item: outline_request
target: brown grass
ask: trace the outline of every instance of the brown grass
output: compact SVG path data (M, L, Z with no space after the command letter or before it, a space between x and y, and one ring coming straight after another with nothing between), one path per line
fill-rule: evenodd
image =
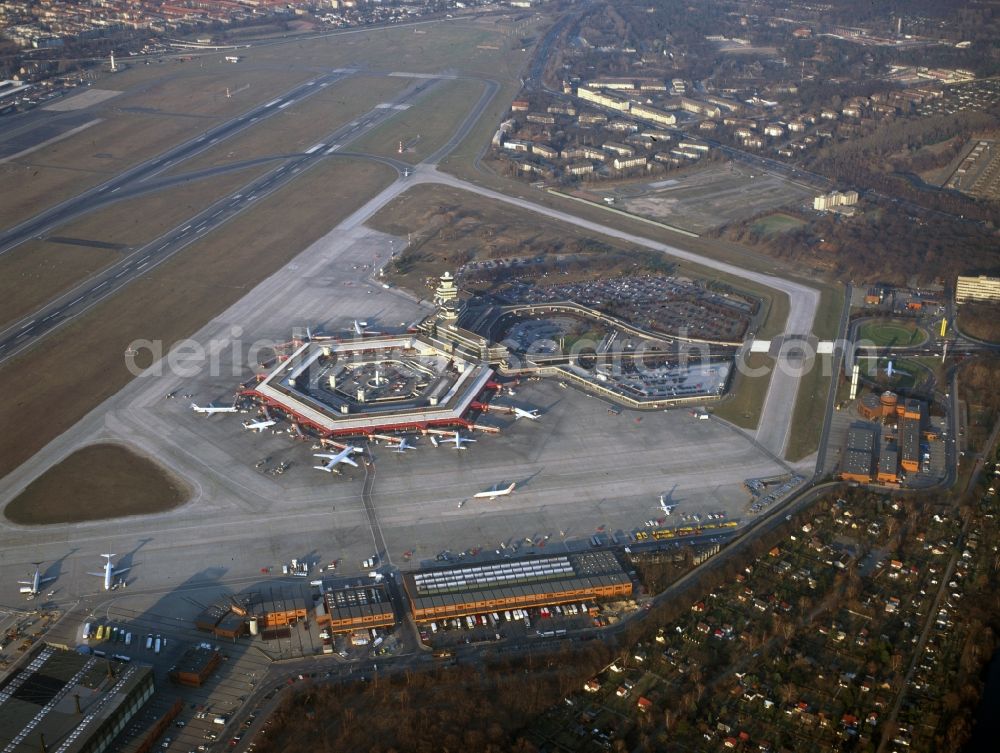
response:
M155 239L203 209L221 196L226 195L261 174L266 168L259 166L196 181L152 194L121 201L60 228L50 235L60 238L111 243L122 246L120 250L96 248L44 240L27 242L0 257L0 327L36 310L87 277L109 266L131 251Z
M714 414L744 429L755 430L758 426L761 412L775 363L774 359L764 353L747 353L745 359L747 367L751 370L766 368L765 374L758 376L750 376L737 373L733 382L731 396L726 400L711 409Z
M42 525L102 520L133 515L160 513L187 502L189 493L181 482L151 460L120 445L99 444L82 448L47 470L6 506L3 513L10 521L20 525Z
M260 122L238 136L220 143L195 158L180 163L167 173L173 175L262 156L298 153L309 148L331 132L369 111L376 105L395 96L410 83L410 79L367 76L356 76L341 81L314 94L300 104L290 106Z
M481 82L472 80L454 80L440 83L433 91L420 98L412 107L399 113L386 123L352 145L351 150L373 154L394 157L414 165L425 159L446 143L482 95L484 87ZM407 147L403 154L397 153L400 141Z
M125 73L121 79L104 80L99 86L110 89L135 87L135 93L127 92L102 104L92 112L103 121L71 137L9 163L0 165L0 225L11 226L112 177L123 170L155 155L249 108L266 97L280 93L309 76L304 72L254 74L253 88L231 99L225 98L225 88L231 81L236 66L222 67L211 75L184 68L179 64L143 67L139 73L170 73L175 79L145 81L142 76ZM128 107L147 108L153 112L126 111Z
M224 53L202 56L186 64L174 61L133 66L95 82L96 87L124 92L91 110L102 122L76 135L10 163L0 164L0 225L8 227L109 178L121 171L256 105L269 100L328 68L352 66L388 71L438 72L458 68L464 73L492 77L516 75L521 57L510 58L509 41L492 30L433 24L418 29L381 29L330 38L304 40L290 39L287 44L269 45L240 51L243 60L237 65L223 63ZM482 44L499 44L500 50L477 49ZM230 99L225 96L227 86L234 94ZM133 112L126 108L146 108Z
M223 233L211 233L94 309L47 337L43 343L0 367L0 389L11 397L0 408L0 426L20 426L26 416L45 416L45 420L36 422L31 432L0 431L0 477L5 475L131 380L122 355L130 342L139 338L160 339L169 344L193 333L240 298L385 186L392 179L389 169L357 161L340 160L324 163L303 174L291 185L255 205L254 210L227 223ZM304 196L322 197L322 201L302 201Z

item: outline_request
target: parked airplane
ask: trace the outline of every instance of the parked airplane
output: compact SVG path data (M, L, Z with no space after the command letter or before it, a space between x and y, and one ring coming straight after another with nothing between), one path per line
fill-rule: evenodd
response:
M676 504L672 505L667 505L665 495L660 495L658 508L667 516L671 515L673 511L676 507Z
M457 431L454 435L442 441L454 443L455 449L460 450L466 449L465 444L478 441L473 438L466 438L461 436Z
M30 581L18 581L20 588L20 593L28 594L33 597L39 594L42 585L51 581L55 580L55 577L43 578L40 572L40 566L41 562L35 562L35 571Z
M191 403L191 408L194 412L209 415L219 413L233 413L237 412L237 408L233 406L211 406L201 407L194 403Z
M533 420L537 420L540 416L538 409L527 410L515 407L512 408L515 416L515 420L526 418Z
M411 449L415 449L415 445L409 443L404 436L396 446L394 451L401 454L405 453L406 450Z
M329 462L324 465L318 465L312 466L316 469L332 473L337 465L341 463L345 463L354 467L358 467L358 463L349 456L355 453L362 452L362 448L350 446L346 446L343 450L336 454L324 453L314 453L314 457L327 459Z
M497 497L510 495L515 488L516 482L512 482L507 488L500 488L498 484L491 490L480 492L473 495L473 498L480 499L487 499L491 501L495 500Z
M243 427L248 430L251 430L259 432L276 424L276 420L262 420L260 421L247 421L243 423Z
M115 568L111 560L116 554L102 554L101 556L107 559L102 573L95 573L91 572L86 574L104 578L104 590L108 591L112 589L115 578L131 569L130 567L122 568Z
M353 322L353 328L356 335L361 336L364 334L364 331L367 326L367 321L359 321L355 319Z

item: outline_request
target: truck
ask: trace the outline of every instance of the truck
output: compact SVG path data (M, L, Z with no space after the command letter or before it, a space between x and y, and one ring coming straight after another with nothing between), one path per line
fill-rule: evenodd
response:
M161 650L162 641L160 636L156 636L154 643L154 651L157 655Z
M145 646L146 650L150 650L152 648L153 642L153 636L149 633L146 638Z
M132 634L130 631L125 633L125 635L124 642L125 646L130 646L132 641Z
M91 636L91 622L86 622L88 623L84 623L82 636L83 640L89 640Z

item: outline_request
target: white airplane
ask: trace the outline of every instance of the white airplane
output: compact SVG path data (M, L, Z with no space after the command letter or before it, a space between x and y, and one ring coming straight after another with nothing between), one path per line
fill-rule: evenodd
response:
M27 594L33 597L39 595L41 586L56 579L55 577L43 578L40 572L40 562L35 562L35 571L30 581L18 581L20 588L20 593Z
M86 574L104 578L104 591L112 590L113 583L115 578L131 569L130 567L122 568L115 568L111 560L118 555L112 554L102 554L101 556L107 559L102 573L95 573L91 572Z
M324 465L318 465L312 466L316 469L332 473L337 465L341 463L345 463L354 467L358 467L358 463L349 456L355 453L362 452L362 448L350 446L346 446L343 450L336 454L324 453L314 453L314 457L327 459L329 462Z
M233 406L209 406L203 407L191 402L191 408L194 412L209 415L219 413L233 413L237 412L237 408Z
M461 450L466 449L465 444L478 441L473 438L466 438L461 436L457 431L453 436L441 441L446 442L451 442L455 445L454 449Z
M516 482L512 482L507 488L499 488L498 484L491 490L480 492L473 495L473 498L478 499L487 499L491 501L495 500L497 497L510 495L515 488Z
M667 505L665 499L665 495L660 495L658 508L667 516L671 515L673 511L676 507L676 504L672 505Z
M527 410L515 407L512 408L513 412L515 416L515 420L518 420L522 418L527 418L533 420L537 420L540 416L538 409Z
M276 424L276 420L261 420L259 421L247 421L243 423L243 427L248 430L252 430L257 432L261 432L265 429Z
M364 331L367 326L367 322L363 321L359 322L356 318L353 322L353 328L356 335L360 336L364 334Z
M407 450L416 448L414 444L410 444L404 436L396 446L394 450L396 452L402 454Z

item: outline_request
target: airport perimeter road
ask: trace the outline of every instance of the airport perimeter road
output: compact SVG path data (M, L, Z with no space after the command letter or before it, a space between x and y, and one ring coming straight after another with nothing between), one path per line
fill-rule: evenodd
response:
M676 258L757 283L785 294L789 297L789 312L784 331L785 335L803 335L811 333L820 297L818 290L792 281L758 272L751 271L661 242L655 241L540 205L526 199L506 195L448 175L428 166L420 165L410 180L414 182L440 184L470 192L540 214L546 217L667 254ZM754 439L775 455L784 457L801 376L795 367L781 354L777 360Z
M117 194L131 185L148 179L236 135L293 104L299 103L328 86L355 73L355 69L337 69L298 86L267 103L254 108L150 159L124 171L107 181L48 209L0 234L0 254L6 253L21 243L118 198Z
M137 278L155 268L186 247L293 180L300 174L385 122L398 112L431 90L436 82L423 81L408 88L385 106L381 105L333 132L303 153L287 156L281 165L206 208L186 222L135 251L112 266L87 280L0 332L0 364L35 344L39 339L82 314L101 301L117 292ZM184 182L188 176L179 175L159 187ZM400 164L388 158L377 160L401 170ZM133 188L137 193L146 191L143 183ZM125 198L132 194L124 190L119 197Z

